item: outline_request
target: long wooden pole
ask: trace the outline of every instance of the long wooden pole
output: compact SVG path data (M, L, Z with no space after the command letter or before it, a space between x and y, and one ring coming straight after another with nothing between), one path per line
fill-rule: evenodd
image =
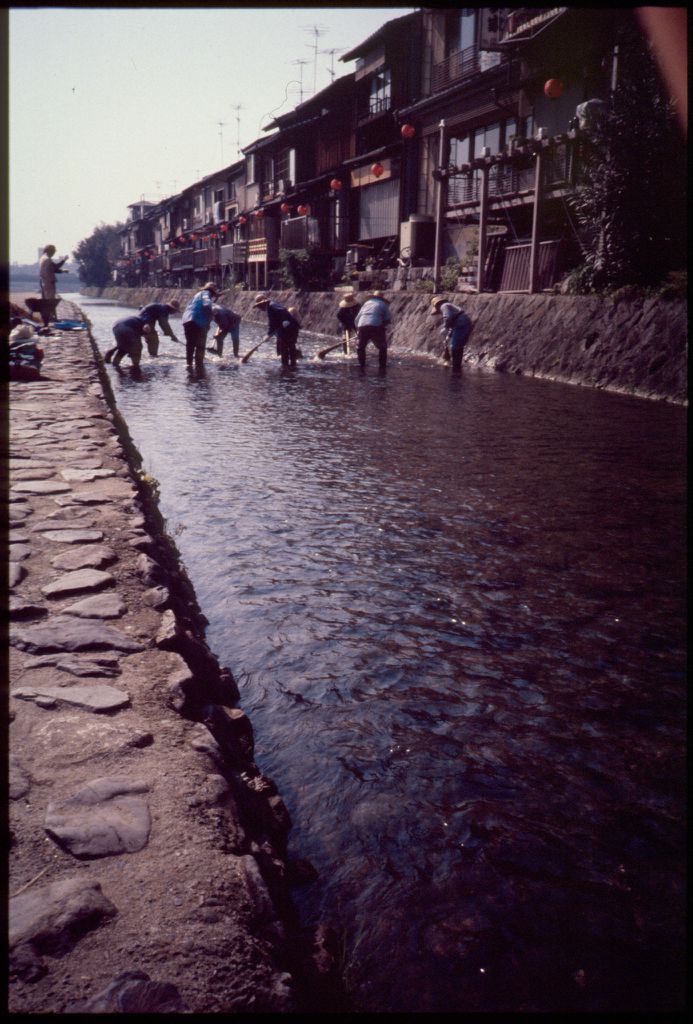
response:
M447 193L447 178L442 177L445 166L446 156L445 120L441 119L439 127L438 169L440 173L436 183L436 216L434 262L433 274L435 291L439 289L443 233L443 222Z
M479 222L478 256L477 273L477 292L481 293L484 289L484 273L486 260L488 224L489 167L485 163L481 169L481 188Z
M539 220L541 193L542 161L542 152L540 148L535 155L535 171L534 200L530 254L528 292L533 295L538 289L539 237Z

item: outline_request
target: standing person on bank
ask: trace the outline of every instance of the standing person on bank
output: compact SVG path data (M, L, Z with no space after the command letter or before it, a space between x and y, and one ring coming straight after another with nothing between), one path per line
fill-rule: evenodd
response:
M193 359L197 369L201 369L204 362L205 345L207 334L213 315L213 300L218 297L219 292L214 282L207 282L200 291L195 294L186 307L182 317L182 322L186 340L186 358L188 367L192 369Z
M285 306L278 302L271 301L267 295L257 294L252 308L264 309L267 313L268 319L268 329L264 341L275 335L277 342L277 354L281 356L283 365L295 365L296 357L296 340L301 324ZM293 362L291 364L291 355L292 349L294 353ZM287 361L285 363L285 353Z
M214 305L212 309L212 317L217 326L213 339L215 346L208 347L207 351L222 356L224 339L230 332L233 346L233 353L236 358L239 354L241 316L226 306Z
M169 316L174 312L179 312L180 308L178 302L174 301L170 303L150 303L139 309L138 316L144 320L147 326L144 336L150 356L158 356L159 338L156 328L157 324L165 335L178 343L179 339L175 335L169 323Z
M387 345L386 328L391 322L389 304L380 291L374 291L370 297L362 305L356 317L355 323L357 328L358 338L357 356L361 369L365 369L366 357L366 348L369 342L373 343L378 350L379 356L379 367L382 372L386 369L387 361Z
M337 314L337 319L344 334L344 338L343 353L349 354L349 337L356 335L356 326L355 322L360 306L353 292L346 294L339 304Z
M69 259L67 255L58 260L53 259L57 249L53 244L49 244L44 247L42 256L39 261L39 279L42 298L46 304L42 316L45 326L56 319L56 311L58 303L56 280L57 274L68 272L62 269L64 263Z
M449 358L448 345L452 358L452 371L460 371L462 362L464 347L471 333L473 325L471 320L462 308L439 296L432 300L432 306L431 315L435 316L442 315L443 321L441 332L445 338L445 358Z

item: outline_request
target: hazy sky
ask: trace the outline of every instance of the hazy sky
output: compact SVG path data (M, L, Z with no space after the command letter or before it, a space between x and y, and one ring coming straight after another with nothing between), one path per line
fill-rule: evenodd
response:
M290 110L300 102L299 85L302 76L304 100L329 84L331 64L337 77L354 70L354 62L340 62L339 57L388 21L416 9L387 7L207 7L161 8L90 8L50 7L10 8L9 17L10 262L35 262L38 249L52 241L60 255L69 253L99 225L125 221L129 203L166 197L238 158L238 140L241 147L266 134L261 130L273 117Z

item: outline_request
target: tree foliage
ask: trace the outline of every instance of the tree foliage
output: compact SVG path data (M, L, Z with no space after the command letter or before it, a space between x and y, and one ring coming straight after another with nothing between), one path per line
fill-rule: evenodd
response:
M660 283L670 271L685 265L685 222L686 152L674 111L649 48L634 22L628 21L619 40L619 81L609 109L590 131L583 145L583 169L580 184L571 202L589 245L583 263L571 276L574 291L612 290L626 285L651 286Z
M82 240L72 254L77 262L80 280L86 285L102 288L111 283L113 266L120 253L120 240L118 232L122 228L122 224L108 225L102 223L94 229L91 236Z

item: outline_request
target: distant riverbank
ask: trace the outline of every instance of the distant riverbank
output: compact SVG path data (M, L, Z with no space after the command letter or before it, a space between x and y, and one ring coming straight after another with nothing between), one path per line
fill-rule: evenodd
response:
M469 365L624 393L645 398L687 405L687 354L688 316L686 300L650 298L619 299L582 296L506 294L449 295L450 301L463 306L476 325L466 348L464 360ZM387 292L392 318L390 341L393 352L439 357L442 349L440 322L430 316L430 294L417 292ZM279 301L296 307L305 330L337 339L336 311L339 299L338 293L282 292L271 293ZM83 293L137 308L147 302L177 300L184 304L195 290L112 288L101 289L85 288ZM248 321L261 323L263 319L252 307L255 293L247 291L225 292L221 301L233 306Z

